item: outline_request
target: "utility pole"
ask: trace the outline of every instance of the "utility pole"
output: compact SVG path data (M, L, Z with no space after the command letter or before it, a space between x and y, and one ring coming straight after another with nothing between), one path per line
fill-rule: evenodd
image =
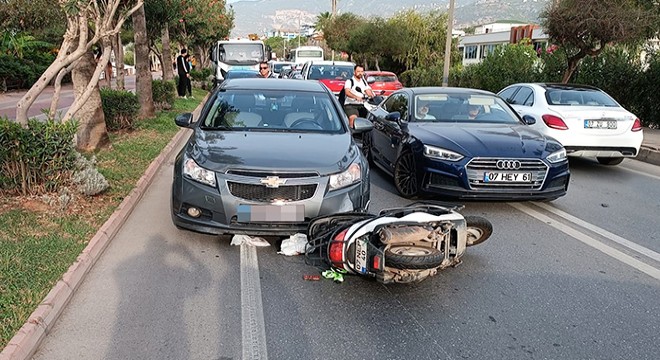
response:
M337 5L337 0L331 0L332 2L332 12L331 19L335 20L334 19L336 15ZM335 59L335 52L336 51L332 50L332 61L336 60Z
M444 61L443 78L442 86L447 88L448 84L449 71L451 58L452 37L453 27L454 1L455 0L450 0L450 4L447 23L447 29L446 40Z

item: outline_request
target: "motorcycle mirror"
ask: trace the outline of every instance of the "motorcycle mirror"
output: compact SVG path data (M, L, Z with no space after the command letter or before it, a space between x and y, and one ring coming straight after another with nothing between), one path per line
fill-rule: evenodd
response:
M358 133L362 133L367 132L373 129L373 125L372 122L365 118L359 117L357 117L354 122L354 128L350 130L352 131L351 132L356 134Z
M366 80L368 84L371 84L376 82L376 81L375 77L371 76L368 76Z
M175 124L180 127L190 127L191 123L192 123L193 115L192 113L182 113L184 114L179 114L175 119Z

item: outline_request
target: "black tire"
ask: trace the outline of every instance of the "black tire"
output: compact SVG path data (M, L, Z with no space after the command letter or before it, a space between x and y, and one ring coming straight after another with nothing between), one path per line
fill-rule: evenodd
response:
M394 184L397 190L402 197L410 199L418 196L420 192L420 183L417 176L417 170L414 155L409 151L402 153L396 161L394 171Z
M437 267L441 265L443 259L443 255L439 250L432 248L404 245L396 245L388 249L385 253L385 265L389 267L400 269L409 269L413 270L422 269L429 269Z
M467 231L467 239L466 246L472 246L480 244L484 242L492 235L493 229L492 224L486 219L482 217L478 216L465 216Z
M605 165L610 165L610 166L619 164L623 161L624 157L597 157L597 160L600 164Z

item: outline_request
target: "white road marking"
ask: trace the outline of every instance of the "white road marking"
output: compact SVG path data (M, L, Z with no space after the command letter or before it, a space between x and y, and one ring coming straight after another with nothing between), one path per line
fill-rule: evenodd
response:
M257 254L255 246L243 244L240 247L240 260L242 323L242 359L246 360L259 359L267 359L267 352L265 332L265 326L262 303Z
M613 258L622 262L660 281L660 270L653 267L609 246L604 244L593 238L581 232L562 224L547 216L542 214L526 205L519 203L510 203L508 204L520 211L529 215L553 227L578 240L589 246L594 248Z
M571 215L563 211L543 203L534 203L538 206L561 217L566 219L569 221L596 233L617 243L641 254L657 261L660 262L660 254L647 248L626 239L610 232Z

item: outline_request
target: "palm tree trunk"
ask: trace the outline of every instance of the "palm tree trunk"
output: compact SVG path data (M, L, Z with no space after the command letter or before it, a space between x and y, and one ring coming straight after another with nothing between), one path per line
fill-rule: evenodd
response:
M79 109L75 114L75 118L79 121L79 125L76 135L76 147L81 150L86 151L94 151L106 145L110 142L105 123L98 83L97 81L93 90L86 101L84 101ZM80 98L90 84L98 65L95 60L91 52L88 52L80 58L72 73L72 78L75 97Z
M149 45L147 36L145 12L143 5L132 15L135 36L135 56L136 78L136 91L140 104L139 118L146 118L153 117L155 113L152 90L152 77L149 64Z

